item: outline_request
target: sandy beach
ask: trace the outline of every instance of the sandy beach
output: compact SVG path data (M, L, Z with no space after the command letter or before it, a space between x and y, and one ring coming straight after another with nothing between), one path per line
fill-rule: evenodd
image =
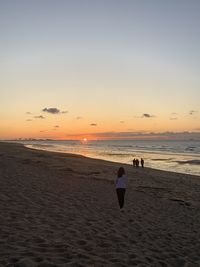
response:
M115 266L190 267L200 267L200 176L195 176L144 168L135 169L131 166L83 157L82 156L41 151L26 148L22 145L0 142L0 267L24 267L83 266ZM124 167L129 179L125 200L125 213L120 212L118 205L115 188L116 173L120 165Z

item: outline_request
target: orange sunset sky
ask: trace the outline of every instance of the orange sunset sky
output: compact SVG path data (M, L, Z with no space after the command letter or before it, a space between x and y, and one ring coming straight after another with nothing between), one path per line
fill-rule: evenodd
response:
M200 80L199 76L200 64L200 2L195 0L189 1L135 1L121 1L115 0L103 1L46 1L27 1L23 0L13 1L4 1L0 1L0 23L1 27L0 44L0 94L0 139L32 138L79 139L86 137L90 139L183 139L192 138L200 140Z

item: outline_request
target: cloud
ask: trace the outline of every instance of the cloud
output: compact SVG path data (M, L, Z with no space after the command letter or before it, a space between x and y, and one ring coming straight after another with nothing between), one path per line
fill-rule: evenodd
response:
M194 114L198 112L195 110L191 110L189 113L189 115L193 115Z
M60 126L59 125L55 125L54 128L59 128Z
M140 117L145 118L152 118L156 116L154 115L152 115L148 113L142 113L144 114Z
M133 116L136 118L152 118L157 116L153 115L152 115L148 113L144 113L140 116Z
M32 119L28 119L25 121L32 121Z
M95 123L92 123L89 125L94 127L98 125Z
M26 112L27 115L31 115L33 113L29 112Z
M45 108L41 110L44 112L46 112L52 114L64 114L69 112L67 111L62 111L57 108Z
M34 118L41 119L45 119L45 117L41 115L37 116L34 116Z
M119 122L123 124L124 122L125 121L121 121Z
M177 120L179 118L175 117L172 117L168 119L172 120Z
M76 119L79 120L83 119L83 117L79 116L77 116Z

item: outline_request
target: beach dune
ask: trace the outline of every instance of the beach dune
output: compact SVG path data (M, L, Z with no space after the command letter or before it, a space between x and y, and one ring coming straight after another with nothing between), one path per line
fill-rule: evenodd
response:
M100 160L92 159L77 155L49 152L29 149L20 144L0 142L0 266L26 267L81 266L115 266L189 267L200 267L200 176L195 176L144 168L133 169L132 166ZM115 178L119 166L124 166L129 179L125 200L125 213L120 213L115 190Z

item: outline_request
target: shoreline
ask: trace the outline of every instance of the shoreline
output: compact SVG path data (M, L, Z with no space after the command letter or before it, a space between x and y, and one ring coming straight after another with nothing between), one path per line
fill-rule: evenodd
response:
M24 144L37 149L41 149L50 151L74 153L81 154L89 157L106 160L114 162L125 163L132 165L133 158L144 158L146 167L167 171L170 170L181 173L195 175L200 175L200 155L198 152L200 148L199 145L200 145L199 141L196 145L197 146L194 151L195 144L188 141L184 145L182 141L174 143L170 141L161 141L157 140L158 142L150 140L150 143L143 141L140 142L123 140L119 141L108 141L93 141L86 143L79 141L46 141L21 142ZM193 153L189 149L194 149Z
M57 151L50 150L38 148L36 148L30 147L33 145L28 145L21 143L15 143L17 144L21 144L25 147L29 149L37 150L41 151L45 151L54 153L58 153L70 155L76 155L92 159L100 160L113 163L114 164L121 164L129 166L132 166L132 164L126 163L122 163L118 161L112 161L108 159L103 159L95 157L85 156L81 154L75 153L74 154L72 153ZM184 175L196 176L200 178L200 175L196 174L197 173L193 173L187 172L189 173L174 171L170 171L163 169L156 168L145 166L146 169L155 170L166 172L171 172L179 174ZM178 163L179 163L180 167L184 166L187 162L194 161L196 160L186 160L184 161L174 161ZM165 161L165 159L156 159L152 159L152 161ZM163 155L173 155L169 153L168 153L163 153ZM174 154L177 155L175 154L181 155L181 153L172 153ZM189 154L187 155L185 155L185 157L190 156ZM191 165L195 165L197 164L192 164L191 162ZM155 153L154 152L150 152L153 154ZM155 152L156 155L158 153L156 152ZM141 167L142 166L138 167L141 168ZM200 156L195 156L198 157ZM147 153L149 153L148 151ZM199 165L198 163L197 165Z
M72 153L64 152L52 151L44 149L34 148L29 147L26 145L22 144L25 148L33 150L37 150L42 152L44 151L52 153L65 154L63 155L73 156L82 157L90 159L92 159L109 163L114 164L118 164L125 165L133 167L133 165L131 164L125 163L121 163L117 161L112 161L104 159L97 158L93 157L85 156L81 154ZM164 172L184 175L188 176L188 175L192 177L199 177L200 179L200 175L193 174L187 173L178 172L172 171L168 171L160 169L148 167L145 166L144 168L154 171ZM185 164L185 162L181 162L181 164ZM143 167L139 166L138 169L142 168ZM164 155L166 155L165 153ZM136 167L135 168L136 170Z
M1 210L0 219L1 239L0 266L9 267L21 266L29 267L102 266L112 267L119 266L135 266L198 267L200 263L200 233L199 229L200 221L200 181L199 176L163 171L147 168L134 168L130 165L122 164L80 156L76 154L67 154L26 148L23 144L6 143L0 142L0 206ZM124 166L129 179L125 200L125 213L120 213L115 190L116 172L119 166Z

